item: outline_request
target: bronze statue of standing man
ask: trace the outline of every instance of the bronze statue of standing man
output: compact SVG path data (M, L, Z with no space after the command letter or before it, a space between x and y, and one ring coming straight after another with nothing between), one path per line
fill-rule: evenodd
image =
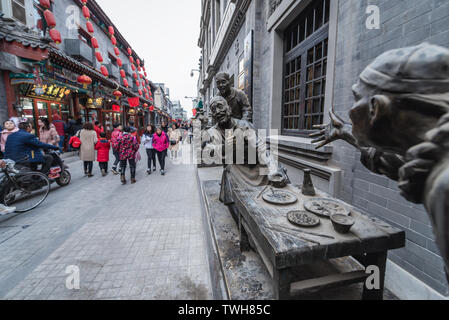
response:
M241 90L233 88L229 74L223 72L216 75L216 84L219 91L218 95L226 99L231 109L232 114L232 118L240 120L245 120L249 122L253 122L253 111L248 98L246 94Z

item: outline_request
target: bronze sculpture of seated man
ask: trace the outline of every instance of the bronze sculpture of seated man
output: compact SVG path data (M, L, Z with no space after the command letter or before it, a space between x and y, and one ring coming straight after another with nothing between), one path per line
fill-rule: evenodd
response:
M276 187L280 188L284 187L290 182L284 169L279 166L266 147L266 141L259 136L253 124L245 120L239 120L232 117L232 111L226 100L219 95L211 100L210 105L212 116L216 124L206 132L206 136L203 141L206 140L203 152L203 161L223 164L225 168L222 180L221 188L220 199L225 205L230 205L234 203L229 175L233 175L243 183L254 187L271 184Z
M331 111L331 124L317 127L321 131L313 135L315 143L320 143L318 148L338 139L345 140L359 149L362 153L362 162L370 170L378 174L383 174L398 182L401 193L407 200L420 204L424 204L430 216L437 242L445 263L447 275L449 268L449 122L449 49L425 43L421 45L389 51L380 56L362 72L357 83L353 88L355 103L350 111L351 125L346 123Z

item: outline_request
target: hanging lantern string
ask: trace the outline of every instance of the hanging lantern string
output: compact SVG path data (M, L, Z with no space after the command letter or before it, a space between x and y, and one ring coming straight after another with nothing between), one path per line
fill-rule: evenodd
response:
M87 21L86 24L87 31L90 33L91 37L91 44L95 51L95 56L100 65L100 70L104 77L109 77L109 73L107 68L104 64L104 60L101 53L99 49L99 45L98 41L94 36L94 30L92 22L90 20L90 11L87 5L88 0L81 0L82 4L83 4L82 11L83 15Z
M151 101L150 97L152 97L151 88L150 90L149 82L146 78L147 74L144 67L140 65L142 64L139 58L136 62L138 67L136 67L134 63L133 52L131 48L128 48L127 53L128 51L129 58L133 72L133 76L136 82L137 87L139 95L143 98L144 92L140 89L141 85L145 89L145 84L147 85L145 93L145 98ZM90 11L87 5L88 0L81 0L83 7L82 9L83 15L87 21L86 23L86 27L91 36L91 42L92 46L95 50L95 55L97 60L101 65L100 69L102 74L106 77L109 77L109 73L105 65L103 64L104 62L102 55L99 49L99 45L98 41L94 36L94 30L92 22L90 20ZM117 45L117 40L115 36L115 31L113 26L109 26L108 30L111 41L114 48L114 52L117 57L117 63L120 69L120 74L123 79L123 85L127 88L129 88L129 83L126 77L126 73L123 67L123 62L120 58L120 51ZM136 70L139 72L144 71L145 77L140 74L140 79L142 80L142 84L139 80L139 77L136 72ZM40 0L44 2L50 0Z
M56 28L56 20L54 15L50 9L51 7L50 0L40 0L39 2L42 7L45 8L44 13L44 17L47 25L49 29L49 35L52 40L58 45L62 42L60 33Z
M117 46L117 40L115 36L115 31L113 26L109 26L108 30L111 41L112 44L114 48L114 52L117 58L116 60L120 70L120 74L123 79L123 83L126 88L128 88L129 84L126 78L126 73L123 67L123 63L121 59L120 58L120 51L118 47Z

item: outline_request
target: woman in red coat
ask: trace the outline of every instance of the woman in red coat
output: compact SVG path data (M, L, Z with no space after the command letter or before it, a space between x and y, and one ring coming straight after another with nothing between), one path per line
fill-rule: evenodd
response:
M100 135L100 139L96 145L95 148L97 151L97 158L103 176L106 176L108 173L108 168L109 156L111 147L110 143L106 138L106 133L101 131Z

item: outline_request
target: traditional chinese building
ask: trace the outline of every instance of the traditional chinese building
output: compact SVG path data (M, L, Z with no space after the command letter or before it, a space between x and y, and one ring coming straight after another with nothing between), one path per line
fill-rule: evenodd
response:
M131 56L128 51L131 47L113 23L95 1L87 1L88 19L83 9L83 2L75 0L67 0L51 1L48 9L53 15L60 38L57 45L51 38L50 30L44 13L47 8L42 5L45 1L26 0L22 1L8 0L2 2L0 24L0 53L2 57L0 68L1 75L0 94L1 109L0 114L2 120L15 116L29 118L36 127L38 118L47 117L52 121L58 117L65 121L71 118L80 118L85 122L100 121L108 131L112 131L113 124L134 122L142 132L154 116L152 96L155 87L151 81L144 79L143 75L136 70L132 70L132 62L139 61L139 68L145 68L145 62L131 49ZM138 97L138 106L130 106L128 98ZM111 27L116 44L112 43ZM103 61L99 63L98 52ZM136 85L138 81L142 89Z
M397 184L382 176L375 175L366 170L360 162L360 153L343 141L316 151L309 137L314 125L328 123L331 109L349 122L348 112L353 103L352 87L361 71L382 52L396 48L420 44L425 41L449 47L449 5L448 1L316 0L203 0L200 36L198 44L202 48L201 71L198 88L206 107L211 98L218 93L214 75L223 71L231 75L235 87L246 91L254 108L254 123L259 129L279 130L279 157L295 184L302 181L302 169L311 169L315 186L407 232L407 247L393 252L389 255L387 286L401 298L440 298L449 296L443 261L435 244L430 221L423 207L411 204L400 196Z

